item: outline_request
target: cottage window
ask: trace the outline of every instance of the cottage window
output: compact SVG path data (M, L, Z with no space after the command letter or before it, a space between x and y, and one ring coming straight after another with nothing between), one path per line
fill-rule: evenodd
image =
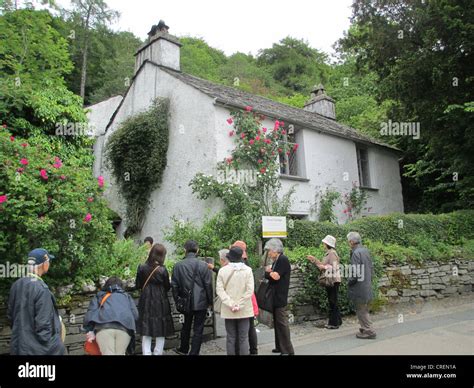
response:
M371 186L370 172L368 151L367 148L357 146L357 157L358 171L360 186L370 188Z
M279 155L280 169L280 173L286 175L295 176L299 176L299 172L297 154L298 151L295 148L296 142L294 133L285 135L284 140L281 142L287 145L288 154L285 152Z

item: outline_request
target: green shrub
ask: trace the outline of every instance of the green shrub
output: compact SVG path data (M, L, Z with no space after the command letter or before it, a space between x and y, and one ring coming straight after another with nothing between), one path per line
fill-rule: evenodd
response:
M122 279L128 279L135 278L137 268L139 264L144 263L147 257L148 250L146 245L137 245L132 239L116 240L110 248L102 248L95 258L84 267L75 279L76 288L85 283L89 284L98 282L101 276L109 277L116 276Z
M151 193L160 186L167 161L167 156L169 133L169 101L157 99L149 110L138 114L125 120L111 136L106 147L106 159L115 179L126 202L126 227L125 236L131 236L141 231L148 205Z

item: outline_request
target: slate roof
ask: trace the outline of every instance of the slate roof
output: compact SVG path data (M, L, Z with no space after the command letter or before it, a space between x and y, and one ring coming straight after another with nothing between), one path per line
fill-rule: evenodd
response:
M346 138L358 142L378 145L389 149L396 152L401 152L397 148L358 132L354 129L348 126L318 114L271 100L267 98L253 94L234 88L216 83L165 67L147 59L142 64L134 76L132 84L138 74L148 62L149 63L158 67L166 73L206 94L216 100L216 102L234 108L243 108L250 105L254 111L262 114L268 117L284 121L288 123L300 126L336 136ZM125 96L110 119L106 131L108 130L125 99ZM131 85L125 94L130 90Z
M397 148L363 134L348 126L313 112L308 111L281 103L231 87L219 84L193 76L189 74L173 70L156 64L152 62L154 65L158 66L165 72L211 97L217 99L216 102L236 108L243 108L246 106L251 106L253 110L266 116L283 121L337 136L347 138L358 142L374 144L388 148L395 151L399 151Z

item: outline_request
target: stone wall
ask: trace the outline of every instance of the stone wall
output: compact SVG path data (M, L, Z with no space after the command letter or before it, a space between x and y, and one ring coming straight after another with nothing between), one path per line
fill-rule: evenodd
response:
M383 296L387 297L389 302L394 303L403 303L420 300L429 299L439 299L450 296L454 296L473 291L474 277L474 261L466 260L451 260L448 262L442 262L430 261L426 262L421 266L410 265L398 266L390 266L385 268L385 276L381 277L379 281L380 290Z
M74 295L67 306L61 306L59 311L64 320L67 332L65 344L69 354L74 355L80 355L84 354L83 347L85 340L85 334L81 332L81 329L85 313L91 299L96 293L84 293L86 294ZM11 331L6 318L6 308L0 305L0 354L9 354L9 346ZM169 297L173 314L175 329L175 336L171 338L166 338L165 349L176 347L178 344L180 333L182 327L183 317L175 308L173 297ZM209 340L215 338L215 324L214 315L209 314L205 322L204 335L204 340ZM141 343L138 337L136 339L136 353L141 355ZM132 293L137 303L138 303L137 295Z
M454 297L461 294L474 292L474 261L454 259L446 262L427 261L420 265L387 266L383 269L384 274L379 280L380 300L387 305L391 305L416 302L422 303L431 299L441 299L447 297ZM303 274L296 266L292 266L292 273L290 281L289 303L294 322L326 319L327 315L318 311L317 306L309 305L304 305L298 302L297 295L304 291L302 278Z

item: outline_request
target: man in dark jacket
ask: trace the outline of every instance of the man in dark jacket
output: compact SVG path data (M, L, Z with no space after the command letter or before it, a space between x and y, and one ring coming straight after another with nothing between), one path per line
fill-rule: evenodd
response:
M273 313L275 336L275 349L272 350L273 353L281 353L281 355L294 355L294 349L291 342L288 315L286 308L288 301L288 297L291 269L288 257L283 254L283 246L282 241L276 238L271 238L265 245L265 249L273 264L265 269L265 278L269 280L270 285L273 289Z
M173 269L171 284L174 300L177 301L180 296L182 298L191 292L191 307L189 312L184 313L184 322L181 334L181 346L175 351L180 354L199 355L206 316L207 308L213 304L212 274L205 262L198 259L197 255L199 248L197 242L189 239L184 246L186 254L185 258L176 264ZM194 319L191 350L189 353L189 344L191 328Z
M375 339L376 335L371 322L369 314L369 302L373 299L372 284L373 266L371 257L369 252L366 248L362 246L361 237L358 232L350 232L347 236L348 242L351 248L351 269L352 275L348 280L348 297L354 303L358 319L361 327L356 335L357 338L366 339Z
M41 277L49 271L50 260L55 258L44 249L38 248L30 252L28 256L28 275L18 280L12 285L9 296L7 316L12 328L10 351L11 355L66 355L66 350L61 339L61 324L54 296Z

